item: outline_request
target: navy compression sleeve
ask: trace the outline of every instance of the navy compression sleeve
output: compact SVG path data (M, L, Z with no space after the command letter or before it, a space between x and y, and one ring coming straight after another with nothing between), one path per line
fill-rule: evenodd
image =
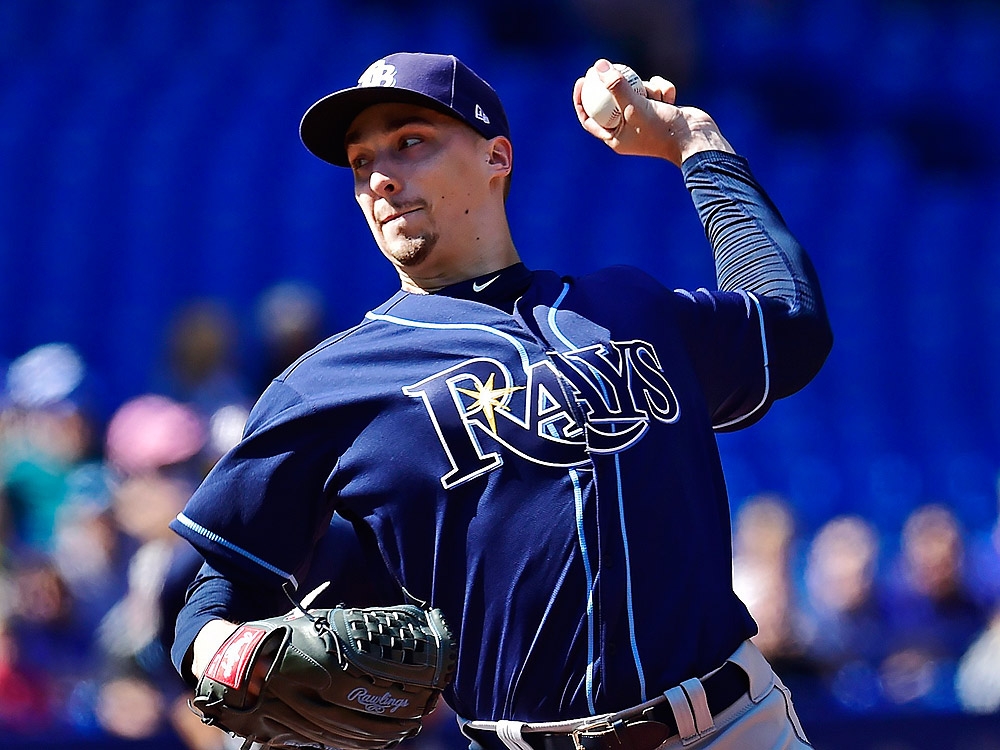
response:
M769 353L776 398L787 395L801 388L818 372L832 345L832 336L815 270L803 248L789 230L776 207L754 178L745 158L716 150L696 154L685 161L682 168L685 181L714 252L718 285L721 291L745 290L782 306L781 314L770 318L769 340L774 345Z
M793 309L802 306L807 312L823 309L818 282L812 266L799 243L787 228L777 209L752 175L745 159L739 156L715 151L697 153L683 163L684 179L714 250L719 289L725 291L744 290L783 300Z

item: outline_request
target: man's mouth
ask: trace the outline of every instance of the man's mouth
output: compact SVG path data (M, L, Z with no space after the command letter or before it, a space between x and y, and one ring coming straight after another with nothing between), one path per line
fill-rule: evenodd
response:
M378 219L379 226L384 226L421 208L421 206L410 206L405 208L401 208L393 211Z

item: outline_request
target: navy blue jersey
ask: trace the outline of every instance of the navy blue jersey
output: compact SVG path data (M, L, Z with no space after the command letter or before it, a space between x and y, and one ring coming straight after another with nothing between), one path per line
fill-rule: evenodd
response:
M459 637L458 673L445 698L461 717L480 719L558 720L623 709L717 666L756 630L752 618L732 590L729 505L714 430L739 428L758 419L777 396L789 394L808 382L829 348L829 335L810 265L739 158L715 154L688 159L684 171L715 248L729 248L719 268L743 283L728 290L673 291L635 268L615 267L577 278L515 266L428 296L401 291L366 315L362 323L326 341L293 365L265 391L250 416L243 441L220 461L173 524L238 591L277 591L281 583L323 576L310 566L316 546L335 512L349 519L404 595L441 608ZM178 625L177 664L206 610L194 594Z

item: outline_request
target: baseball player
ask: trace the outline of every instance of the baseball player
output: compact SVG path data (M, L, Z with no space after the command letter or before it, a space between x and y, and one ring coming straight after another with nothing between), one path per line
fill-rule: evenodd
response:
M572 94L580 126L618 153L658 158L679 167L714 251L718 289L670 290L637 268L611 267L582 277L529 268L519 257L503 208L516 152L497 92L454 56L398 52L377 61L352 85L315 102L301 121L300 137L314 156L353 171L355 196L379 249L401 277L401 291L301 358L269 386L253 409L242 442L219 462L171 526L206 558L179 617L172 659L192 684L220 661L243 663L230 638L248 619L277 616L290 608L286 593L317 573L312 558L334 514L348 520L361 544L396 583L398 600L441 610L457 643L457 664L443 693L475 750L575 750L809 747L787 691L750 640L757 627L732 588L730 512L715 434L755 423L776 399L795 393L816 376L833 342L813 266L778 212L708 113L675 104L675 86L657 76L645 82L646 97L632 90L606 59L593 66L625 115L613 132L601 127L583 110L581 77ZM653 221L649 231L671 253L670 228ZM368 575L370 563L348 566L354 587ZM314 744L345 747L317 730ZM324 595L337 601L337 579Z

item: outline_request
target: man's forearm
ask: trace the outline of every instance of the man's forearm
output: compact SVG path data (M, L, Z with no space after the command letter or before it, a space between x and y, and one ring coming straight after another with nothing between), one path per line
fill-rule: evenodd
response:
M739 156L716 152L703 154L683 164L685 180L714 251L719 289L726 292L741 289L784 301L794 314L821 313L822 303L818 280L803 248L789 230L777 209L752 175L745 159Z
M707 152L697 154L683 164L685 179L714 251L719 290L724 291L744 291L754 294L770 307L767 328L767 351L772 394L779 398L793 393L810 381L819 370L832 346L832 335L815 270L806 252L789 230L777 209L751 174L745 159L728 153Z

